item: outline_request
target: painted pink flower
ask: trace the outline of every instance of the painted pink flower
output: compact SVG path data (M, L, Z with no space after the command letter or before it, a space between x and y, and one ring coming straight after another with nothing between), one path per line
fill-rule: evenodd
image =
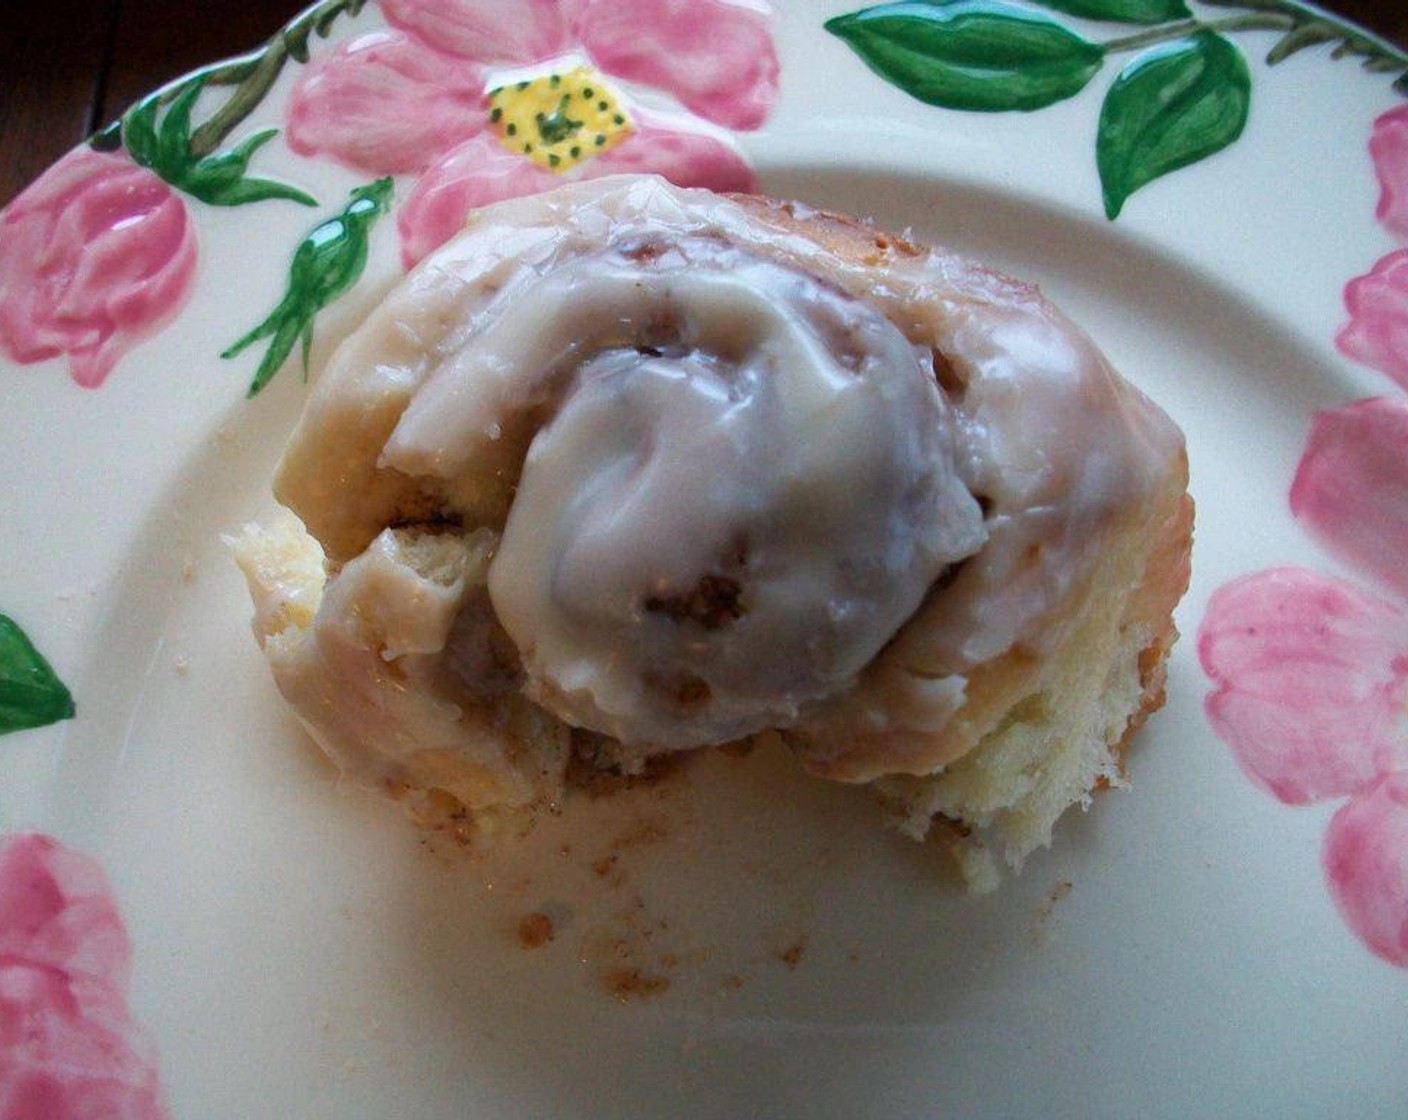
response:
M143 1030L130 1018L126 999L131 963L130 944L100 868L87 858L37 834L19 834L0 843L0 1120L87 1120L99 1117L158 1120L167 1116L151 1046Z
M130 348L172 321L192 289L196 259L195 233L182 203L159 177L122 156L80 148L63 157L0 213L0 350L16 362L31 363L67 354L71 376L80 386L97 387Z
M1381 371L1408 388L1408 251L1398 249L1379 260L1368 274L1351 280L1344 289L1344 300L1351 319L1337 334L1336 342L1342 353L1354 360ZM1372 130L1369 147L1380 189L1376 217L1402 243L1408 244L1408 106L1399 106L1377 117Z
M1209 720L1254 782L1290 805L1348 797L1328 830L1323 863L1331 892L1347 924L1376 954L1408 968L1408 575L1402 568L1408 557L1408 398L1376 398L1319 414L1312 427L1291 493L1292 511L1333 553L1384 583L1391 598L1309 570L1288 567L1253 573L1221 588L1211 597L1199 637L1199 658L1217 688L1206 701Z
M1376 216L1401 241L1408 242L1408 105L1400 105L1381 115L1374 123L1369 145L1380 189Z
M778 96L778 65L767 14L757 6L730 0L502 0L491 5L465 0L386 0L382 7L392 27L355 38L305 70L289 99L288 138L296 152L325 155L362 172L377 174L424 172L397 215L405 263L410 266L458 229L468 208L549 188L566 179L651 170L681 184L748 191L756 184L750 168L721 131L759 128Z
M1351 359L1386 373L1408 389L1408 250L1397 250L1383 257L1368 274L1353 279L1346 284L1343 298L1351 319L1337 333L1336 342L1341 352Z

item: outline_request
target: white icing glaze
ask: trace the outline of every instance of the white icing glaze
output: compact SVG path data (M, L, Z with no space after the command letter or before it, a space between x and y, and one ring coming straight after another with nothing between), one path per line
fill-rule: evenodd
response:
M959 707L971 668L1014 646L1038 654L1065 592L1086 576L1122 512L1151 492L1182 450L1176 427L1114 374L1093 346L1035 292L939 252L859 260L789 231L719 195L676 189L652 177L588 182L487 208L395 292L338 354L313 396L283 464L278 490L339 561L360 553L386 523L433 514L505 532L488 577L495 609L522 653L532 696L570 722L655 749L691 746L825 716L834 698L867 725L931 734ZM941 395L928 365L931 347L943 353L963 389ZM949 563L967 558L949 585L932 587Z
M804 276L703 243L682 242L669 257L645 264L584 259L562 271L577 274L534 298L533 308L552 323L579 319L567 306L585 302L591 310L547 346L555 353L572 346L573 381L555 415L532 442L488 586L501 620L524 654L532 695L567 720L628 742L675 748L723 741L794 722L802 706L850 682L913 612L940 571L982 544L981 513L952 470L951 416L913 349L887 320ZM421 445L421 401L435 401L434 381L418 396L392 439ZM838 352L816 325L818 319L847 346ZM645 355L633 348L635 338L652 340ZM467 432L447 436L461 447Z
M452 493L493 458L496 443L527 444L526 458L488 585L498 616L524 656L529 693L569 722L630 742L675 749L719 742L794 722L802 707L848 684L910 616L942 568L973 553L983 541L979 509L953 471L952 416L915 347L871 308L798 272L706 238L678 237L661 253L649 241L607 247L568 260L501 290L479 329L421 385L386 443L380 462L408 475L441 479Z

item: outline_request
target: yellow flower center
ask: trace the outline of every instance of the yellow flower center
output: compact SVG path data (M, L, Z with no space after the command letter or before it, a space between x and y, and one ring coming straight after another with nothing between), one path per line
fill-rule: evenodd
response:
M489 90L490 122L505 147L550 170L562 172L621 143L632 131L632 122L616 98L593 69L579 65L567 71L498 86Z

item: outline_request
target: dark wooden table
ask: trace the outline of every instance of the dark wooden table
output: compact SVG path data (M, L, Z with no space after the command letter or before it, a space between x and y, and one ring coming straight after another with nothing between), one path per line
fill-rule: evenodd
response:
M10 0L0 21L0 206L6 202L62 154L122 111L142 94L202 64L243 52L261 43L304 6L299 0ZM1408 49L1408 4L1403 0L1322 0L1321 6L1338 12Z

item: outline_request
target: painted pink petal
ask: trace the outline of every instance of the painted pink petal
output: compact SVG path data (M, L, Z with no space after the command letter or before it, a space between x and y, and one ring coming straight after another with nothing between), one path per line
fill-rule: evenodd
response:
M66 849L50 838L32 834L8 837L0 846L0 956L21 956L46 966L73 969L126 985L129 950L127 937L101 869L85 856Z
M192 289L196 260L195 234L182 202L159 177L122 156L79 148L56 163L0 213L0 348L15 362L30 363L68 354L71 377L86 388L100 385L123 354L142 339L160 330L174 318Z
M664 118L656 118L636 111L637 131L616 147L583 165L581 171L583 177L598 177L617 174L655 173L682 187L703 187L717 191L754 191L758 183L753 170L738 152L715 137L701 132L671 127Z
M1369 274L1352 279L1344 288L1343 299L1351 319L1336 335L1336 345L1348 357L1387 374L1408 389L1408 250L1397 250L1378 261Z
M672 93L682 105L709 121L731 129L750 130L761 126L777 99L779 66L771 35L769 16L757 7L721 0L583 0L577 15L576 32L580 42L601 69L625 79L644 83Z
M166 1115L150 1040L128 1012L126 994L131 962L130 944L102 872L92 861L44 836L23 833L0 843L0 1120L86 1120L101 1117L159 1120Z
M1334 815L1327 830L1323 851L1324 868L1329 888L1344 920L1375 954L1397 966L1408 967L1408 773L1400 772L1387 777L1371 789L1354 797Z
M486 115L483 74L475 65L431 49L400 31L380 30L354 38L302 73L289 98L287 138L292 150L306 156L326 154L346 166L372 174L396 174L420 171L446 150L469 138L483 127Z
M414 35L430 47L481 63L515 65L547 60L571 48L561 0L382 0L382 11L390 24Z
M463 228L467 214L475 208L505 199L547 190L562 181L556 175L525 158L508 151L491 133L483 132L460 145L432 165L410 191L396 218L401 240L403 262L408 269Z
M573 180L631 173L657 173L682 186L700 186L722 191L749 191L756 187L755 175L739 154L713 136L662 126L657 119L633 110L638 130L609 152L589 160L565 175L556 174L504 148L492 134L484 132L447 154L425 173L406 198L397 218L404 264L408 269L463 228L466 216L472 209L509 198L541 192Z
M1316 572L1295 568L1280 568L1251 574L1217 589L1210 601L1200 630L1198 650L1203 668L1218 687L1205 703L1209 721L1252 781L1285 803L1302 804L1364 790L1387 772L1408 766L1408 615L1393 603Z
M1408 398L1379 397L1319 413L1314 420L1290 494L1291 509L1333 553L1382 580L1408 601Z
M1408 106L1399 106L1379 116L1373 126L1369 146L1380 188L1376 214L1379 220L1402 241L1408 242Z

